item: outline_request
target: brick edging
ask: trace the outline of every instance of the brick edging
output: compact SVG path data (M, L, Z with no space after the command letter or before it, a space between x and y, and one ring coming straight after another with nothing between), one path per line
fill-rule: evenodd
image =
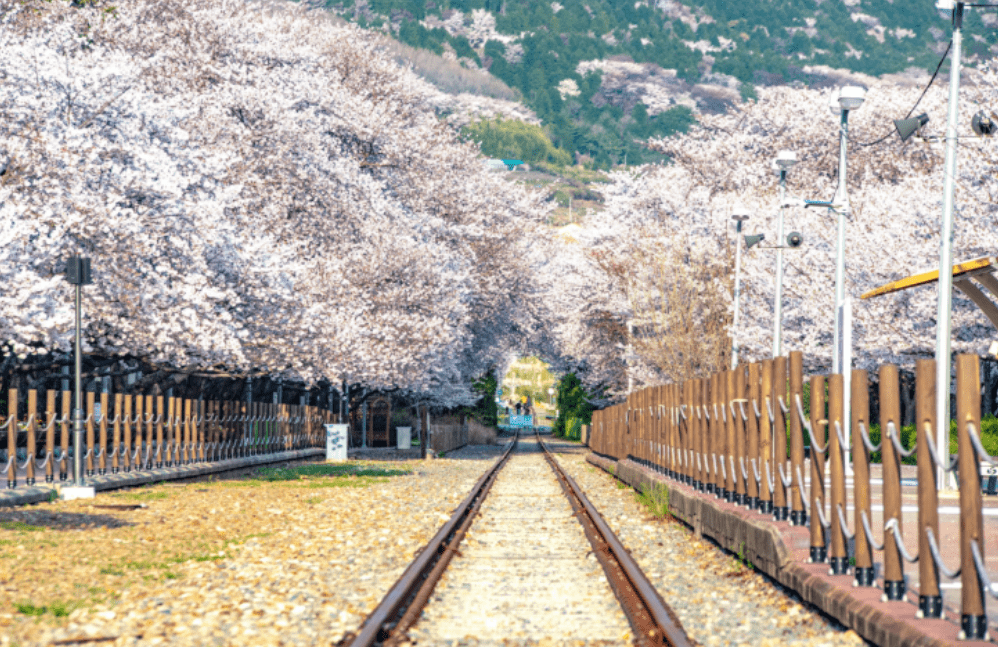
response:
M149 484L158 482L183 479L271 463L288 461L325 455L325 448L311 448L305 449L205 463L158 469L91 477L87 479L87 484L93 486L97 492ZM71 485L70 481L56 483L23 487L0 491L0 508L34 504L49 501L52 495L57 494L61 487Z
M957 641L958 626L945 620L918 620L915 625L915 606L907 602L879 602L880 589L853 589L840 586L820 573L821 565L806 565L794 560L776 525L744 509L733 510L678 483L669 481L629 459L620 461L590 452L585 458L588 462L610 473L623 482L640 491L643 487L659 484L668 486L670 512L692 528L700 536L709 536L726 550L744 555L754 567L789 589L798 593L802 599L856 632L865 639L883 647L947 647L994 644L981 641ZM859 596L870 597L875 594L875 602L861 600ZM906 622L901 615L909 613L913 622Z

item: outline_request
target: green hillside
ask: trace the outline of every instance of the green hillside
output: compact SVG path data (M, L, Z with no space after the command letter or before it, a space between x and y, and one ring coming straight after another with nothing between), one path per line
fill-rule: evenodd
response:
M388 32L407 44L456 57L467 66L485 69L522 94L522 100L540 116L555 147L591 156L599 167L622 162L626 154L630 162L649 161L639 140L684 129L693 119L688 101L662 106L619 81L609 85L599 69L579 70L585 61L618 61L644 65L644 73L653 78L656 70L676 72L664 87L680 95L701 82L729 87L729 98L693 96L698 109L720 109L727 102L754 95L754 85L819 81L803 69L818 64L876 75L899 72L908 68L933 69L949 35L949 20L935 9L933 0L815 0L660 0L656 3L597 0L327 0L326 6L346 19ZM969 11L968 21L967 56L985 58L997 39L995 30L984 27L978 12Z

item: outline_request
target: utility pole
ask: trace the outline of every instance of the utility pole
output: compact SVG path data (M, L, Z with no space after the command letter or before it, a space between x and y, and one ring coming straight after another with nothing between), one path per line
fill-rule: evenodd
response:
M946 490L946 472L942 467L949 464L949 450L951 359L952 259L954 208L955 194L955 177L957 170L957 129L962 46L962 24L965 2L944 1L936 3L939 8L953 8L952 20L953 30L951 59L950 86L946 140L942 222L941 227L938 290L936 352L935 350L936 370L937 452L943 464L936 466L937 488Z

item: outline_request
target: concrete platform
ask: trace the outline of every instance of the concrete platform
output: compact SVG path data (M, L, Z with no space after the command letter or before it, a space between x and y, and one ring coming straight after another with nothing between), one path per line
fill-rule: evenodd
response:
M878 576L877 587L854 588L852 575L829 576L827 564L809 564L809 528L776 521L771 517L694 490L629 459L617 460L590 453L587 457L588 462L607 471L636 489L660 484L668 487L670 511L700 534L709 537L729 551L742 554L758 570L797 593L805 600L875 644L887 647L993 645L998 634L998 603L991 599L988 611L991 642L958 640L960 613L960 583L943 580L941 586L944 597L945 619L916 619L918 578L917 565L905 564L908 593L904 601L882 602L882 554L874 553ZM940 494L940 519L941 549L943 560L951 568L959 566L958 519L957 501ZM913 555L918 548L911 530L916 526L917 512L914 499L915 487L903 486L903 522L911 536L905 536L905 545ZM985 535L992 538L998 534L998 498L985 496ZM873 483L873 537L882 538L881 486ZM990 574L998 573L998 555L986 548L985 562ZM847 517L851 528L853 523L852 506ZM847 500L853 499L849 490Z

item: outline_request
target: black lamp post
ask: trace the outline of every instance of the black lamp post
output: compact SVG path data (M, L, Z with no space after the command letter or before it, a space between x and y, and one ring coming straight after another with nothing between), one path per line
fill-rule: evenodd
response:
M82 396L82 386L81 307L82 286L92 284L91 267L90 259L75 254L67 260L65 272L67 281L75 287L75 328L74 351L75 375L75 406L73 412L74 444L73 471L74 485L78 487L83 486L83 468L82 464L83 444L83 424L84 414Z

